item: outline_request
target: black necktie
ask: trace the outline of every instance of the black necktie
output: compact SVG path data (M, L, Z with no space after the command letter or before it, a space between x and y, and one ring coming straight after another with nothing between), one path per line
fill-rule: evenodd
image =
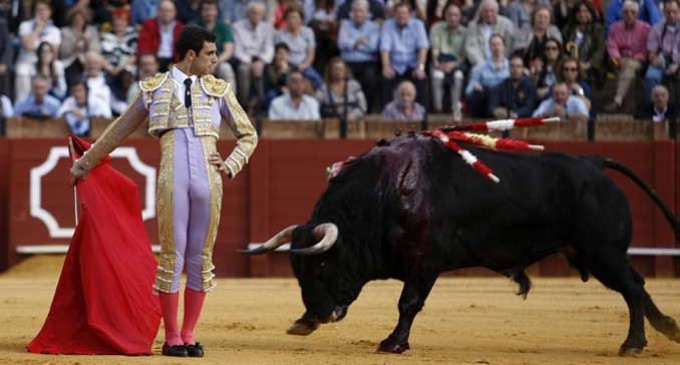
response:
M184 80L185 88L185 105L187 109L191 107L191 91L192 79L188 78Z

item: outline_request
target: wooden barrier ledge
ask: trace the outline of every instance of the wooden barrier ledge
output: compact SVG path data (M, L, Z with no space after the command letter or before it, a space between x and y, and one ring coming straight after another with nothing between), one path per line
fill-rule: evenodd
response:
M622 142L668 140L670 128L669 122L654 123L649 121L604 118L594 123L594 141L618 141ZM260 122L261 137L269 139L341 139L341 125L339 119L327 119L311 121L289 120L275 121L265 119ZM368 139L393 138L397 132L421 131L422 126L421 121L386 121L379 115L370 115L364 118L347 123L347 139ZM510 132L512 138L542 141L587 141L587 124L575 122L560 122L532 128L517 129ZM63 119L38 120L27 118L12 118L7 121L7 137L11 139L30 138L56 138L68 135L69 131L68 127ZM428 125L429 129L455 124L447 114L429 115ZM97 139L111 122L106 119L96 118L92 120L92 125L90 138ZM135 139L151 138L146 131L148 124L144 124L130 136ZM220 135L222 140L233 140L234 138L227 123L222 123ZM680 128L676 128L676 139L680 138ZM461 123L474 121L466 120ZM498 137L501 133L494 133Z

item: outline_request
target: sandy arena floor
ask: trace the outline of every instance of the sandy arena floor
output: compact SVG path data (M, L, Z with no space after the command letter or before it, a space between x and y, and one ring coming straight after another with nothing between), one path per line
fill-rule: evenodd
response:
M423 311L416 319L410 341L412 349L401 355L375 353L376 344L392 330L397 318L396 304L401 287L397 281L375 282L368 285L342 322L323 326L308 338L285 335L285 329L304 311L294 279L222 279L216 292L209 295L197 336L206 347L207 355L202 359L178 359L159 356L134 357L112 356L61 356L28 354L24 347L40 329L48 310L64 257L33 257L0 277L0 364L81 364L236 364L308 364L312 365L357 364L532 364L540 365L593 364L680 364L680 344L671 342L647 325L648 349L637 358L619 358L616 353L627 332L628 318L623 299L594 281L584 284L577 279L534 279L534 287L526 302L514 295L515 285L503 278L444 278L437 283ZM648 280L647 288L663 311L680 321L680 280ZM153 349L158 354L162 339L160 332Z

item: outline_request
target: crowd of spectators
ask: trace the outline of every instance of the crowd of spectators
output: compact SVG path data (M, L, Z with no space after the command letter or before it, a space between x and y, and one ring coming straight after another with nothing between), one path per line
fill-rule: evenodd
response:
M508 118L533 116L555 116L585 122L599 112L622 112L626 100L636 89L640 105L635 116L656 120L676 116L680 59L680 0L266 0L0 0L0 117L25 116L36 118L63 117L75 134L87 135L91 116L107 118L121 114L138 89L137 80L165 71L178 59L173 44L186 23L196 23L217 34L218 63L214 73L234 85L239 100L251 116L275 119L316 119L329 117L356 120L368 114L380 114L389 119L420 120L429 113L453 112L453 118ZM614 80L606 105L595 107L594 98L608 80ZM637 78L644 80L639 88L633 87Z

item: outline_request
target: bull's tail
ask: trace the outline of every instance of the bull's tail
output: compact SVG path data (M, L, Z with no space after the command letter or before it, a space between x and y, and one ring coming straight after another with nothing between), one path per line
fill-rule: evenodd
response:
M640 187L656 204L662 211L664 215L673 228L674 230L676 241L680 243L680 222L664 202L651 187L630 169L618 162L612 159L592 156L588 156L590 160L603 168L608 168L619 172L626 176Z

